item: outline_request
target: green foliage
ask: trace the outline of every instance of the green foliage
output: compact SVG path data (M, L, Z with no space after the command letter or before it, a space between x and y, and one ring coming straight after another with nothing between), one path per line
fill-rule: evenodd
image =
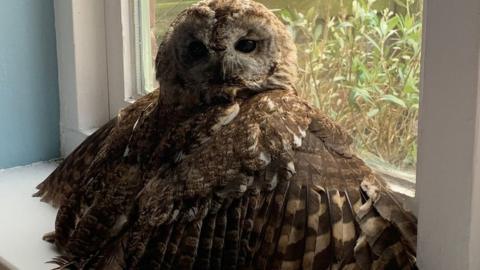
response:
M307 98L351 132L355 139L357 147L361 150L375 155L387 162L401 168L415 169L417 146L416 148L419 90L421 39L421 4L416 0L394 0L397 5L396 12L386 9L378 11L373 8L376 0L353 0L347 5L342 2L340 14L331 15L328 9L321 14L317 13L318 8L312 7L305 14L292 10L284 9L279 14L289 28L296 40L299 51L300 82L298 88L299 94ZM337 0L326 0L328 8L330 2L338 4Z

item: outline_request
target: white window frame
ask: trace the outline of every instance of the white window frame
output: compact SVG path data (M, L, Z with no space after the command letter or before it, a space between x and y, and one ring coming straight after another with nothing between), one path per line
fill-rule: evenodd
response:
M137 77L137 60L135 47L133 46L135 38L133 21L131 0L101 0L104 4L104 19L106 32L106 58L108 70L108 77L109 85L108 90L110 102L109 101L110 118L115 117L120 109L130 104L139 97L137 90L140 86L136 79Z
M480 27L480 0L425 0L424 17L424 44L419 132L419 153L417 169L417 194L419 226L418 239L418 262L420 269L480 269ZM131 5L128 0L54 0L55 8L61 108L61 136L62 154L67 155L90 133L116 115L118 111L136 97L138 85L135 79L135 57L132 51Z
M149 0L100 0L104 3L106 38L106 57L108 72L108 85L110 118L116 117L119 110L130 104L142 95L150 91L155 88L153 81L154 76L151 41L150 30L141 26L149 24L150 16L148 10ZM138 12L147 13L143 16L137 16Z
M419 129L417 175L417 194L419 211L418 252L419 269L436 269L440 270L461 269L480 269L480 118L480 0L426 0L424 18L424 36L422 82Z
M109 120L115 117L120 109L126 106L138 98L138 83L136 79L136 66L135 50L132 45L134 37L131 14L132 0L54 0L55 10L59 75L60 103L61 155L65 156L72 152L85 138Z

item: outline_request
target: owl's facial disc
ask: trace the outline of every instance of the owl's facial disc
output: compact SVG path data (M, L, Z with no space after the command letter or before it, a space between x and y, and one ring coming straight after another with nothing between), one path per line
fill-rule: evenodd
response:
M267 88L267 80L276 67L276 61L279 53L274 45L275 43L274 36L271 30L262 26L262 19L252 17L246 22L241 23L228 17L215 18L215 19L206 18L192 19L191 23L195 24L199 20L202 27L178 33L177 57L183 80L189 82L188 87L192 87L201 93L206 101L210 99L219 97L234 98L238 92L245 91L257 92Z
M266 8L260 4L246 0L213 0L199 3L181 14L172 27L160 49L157 59L157 76L161 85L167 85L178 84L190 94L196 95L201 102L208 103L215 99L222 98L229 100L233 99L240 93L252 94L267 90L291 88L295 81L296 69L296 52L292 39L281 22Z

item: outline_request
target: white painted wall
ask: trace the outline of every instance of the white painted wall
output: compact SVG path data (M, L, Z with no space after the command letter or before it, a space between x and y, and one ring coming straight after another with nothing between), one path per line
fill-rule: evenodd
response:
M425 23L423 81L419 135L419 156L417 168L417 193L419 209L418 256L420 269L444 270L459 269L480 269L480 201L479 134L479 118L480 32L480 0L425 0Z

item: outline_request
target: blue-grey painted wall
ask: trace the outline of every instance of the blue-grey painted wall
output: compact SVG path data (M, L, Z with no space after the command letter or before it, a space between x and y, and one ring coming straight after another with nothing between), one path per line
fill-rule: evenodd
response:
M54 158L59 155L59 102L57 66L53 0L0 0L0 168L6 168Z

